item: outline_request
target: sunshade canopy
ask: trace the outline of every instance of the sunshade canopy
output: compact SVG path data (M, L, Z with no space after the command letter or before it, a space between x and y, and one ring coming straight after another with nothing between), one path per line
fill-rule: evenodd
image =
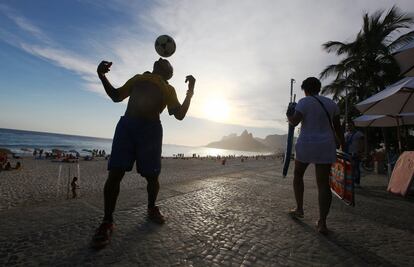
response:
M398 50L394 53L394 57L400 67L401 75L408 76L414 76L414 41L410 43L409 43Z
M395 127L403 125L414 125L414 113L406 113L402 114L397 115L399 116L381 115L363 115L353 120L355 126L360 127Z
M356 105L357 109L365 115L390 115L404 113L414 113L414 77L407 77L387 87L382 91L372 96L357 104Z

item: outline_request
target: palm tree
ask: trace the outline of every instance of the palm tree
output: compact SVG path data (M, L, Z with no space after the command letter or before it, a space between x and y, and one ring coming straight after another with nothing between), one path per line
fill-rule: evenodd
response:
M353 42L348 42L330 41L323 44L323 48L329 53L335 53L342 58L339 63L327 66L319 75L322 80L334 75L334 80L322 89L322 94L332 94L337 101L342 101L347 91L355 103L349 106L353 107L356 102L360 101L380 91L390 84L399 79L399 68L392 55L395 50L413 40L414 40L414 30L401 35L397 39L396 37L402 30L407 31L414 23L414 18L402 12L394 5L388 12L378 11L370 15L366 12L363 17L363 25Z

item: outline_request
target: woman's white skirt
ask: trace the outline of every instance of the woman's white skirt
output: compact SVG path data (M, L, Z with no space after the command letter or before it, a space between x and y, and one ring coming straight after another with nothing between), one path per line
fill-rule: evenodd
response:
M336 145L334 140L326 140L318 142L312 141L314 142L301 142L298 140L295 147L296 152L295 159L299 161L304 163L325 164L331 164L336 162Z

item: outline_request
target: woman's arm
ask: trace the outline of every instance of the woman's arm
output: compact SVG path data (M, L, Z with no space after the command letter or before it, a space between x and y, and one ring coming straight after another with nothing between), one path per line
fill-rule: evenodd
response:
M299 111L295 111L293 115L289 116L288 114L287 116L289 123L293 125L294 126L296 126L302 121L303 117L303 116Z

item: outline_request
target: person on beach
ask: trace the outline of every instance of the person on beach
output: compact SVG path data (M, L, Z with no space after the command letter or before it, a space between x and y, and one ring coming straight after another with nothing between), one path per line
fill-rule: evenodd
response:
M77 189L79 189L79 187L77 183L78 178L76 177L74 177L71 183L72 198L76 198L77 196Z
M8 171L12 170L12 167L10 162L8 161L7 161L4 167L4 170Z
M352 121L347 124L347 131L345 135L345 146L344 151L350 154L352 159L351 164L352 162L352 175L354 179L355 186L358 187L360 186L360 175L361 177L360 168L360 164L364 149L364 134L361 132L356 130L353 122Z
M103 61L98 65L97 72L99 77L108 96L115 102L120 102L129 96L125 115L121 117L117 125L113 139L111 155L108 164L109 174L104 187L104 218L93 238L93 246L102 247L108 244L114 227L113 220L113 214L120 188L120 183L126 171L131 171L135 161L138 173L147 180L148 205L147 214L148 218L157 224L162 224L166 221L159 209L155 204L160 187L158 179L161 169L161 156L163 129L160 120L160 115L167 106L169 115L173 115L177 120L183 120L189 108L194 91L195 79L191 74L184 79L188 86L186 97L182 104L178 101L175 89L167 81L173 77L173 68L168 60L161 58L154 63L152 72L147 72L136 75L127 81L122 87L115 89L105 76L112 64L111 62Z
M289 105L286 115L290 123L295 126L301 123L301 130L295 148L296 152L293 185L294 193L297 206L288 213L295 218L304 218L304 212L303 206L304 184L303 177L306 169L309 164L315 164L316 178L318 189L319 219L317 223L317 230L323 234L327 234L328 230L326 222L327 217L330 208L332 197L329 184L329 177L331 166L336 160L336 142L335 133L340 139L340 143L343 144L343 136L341 132L339 116L339 109L335 102L323 96L318 95L321 88L321 83L316 77L309 77L303 81L301 87L304 91L305 95L297 104L293 103Z

